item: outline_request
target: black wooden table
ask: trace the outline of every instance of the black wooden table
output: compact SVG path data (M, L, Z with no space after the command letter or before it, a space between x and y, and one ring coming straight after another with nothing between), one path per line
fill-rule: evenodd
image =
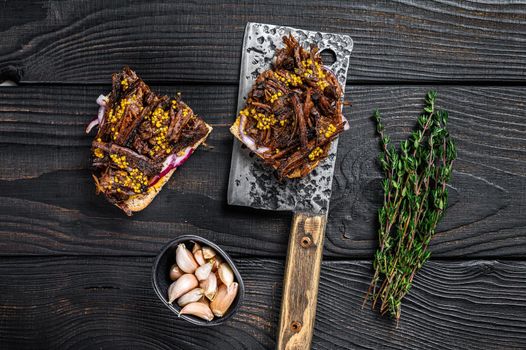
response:
M344 109L353 128L340 139L332 204L328 223L313 348L318 349L502 349L526 348L526 2L522 1L304 1L273 0L264 5L257 1L230 2L206 1L35 1L9 0L0 2L0 80L14 80L19 86L0 88L0 349L261 349L274 347L290 216L227 206L226 191L233 138L227 130L236 113L237 86L243 31L247 20L350 34L355 41L346 91L354 106ZM381 202L380 173L376 163L378 148L370 113L377 106L383 111L389 131L397 140L407 136L420 112L426 90L437 89L440 106L450 111L450 126L459 150L451 187L449 209L432 244L432 258L419 275L403 305L400 326L361 306L371 275L371 258L376 246L376 211ZM95 99L110 88L110 75L127 63L160 93L172 94L181 90L186 101L214 127L207 149L201 149L176 174L150 207L130 219L96 195L88 168L91 138L83 130L97 110ZM211 239L231 253L243 274L247 290L245 302L233 320L216 328L197 328L173 316L154 295L150 283L150 271L154 256L165 242L188 232Z

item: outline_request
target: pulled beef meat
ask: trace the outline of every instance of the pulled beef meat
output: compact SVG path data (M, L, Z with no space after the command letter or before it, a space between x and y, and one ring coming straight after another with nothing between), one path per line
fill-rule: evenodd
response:
M162 171L163 163L169 155L176 154L194 145L208 134L208 128L205 122L196 116L190 108L182 101L179 94L173 99L155 94L130 68L126 67L120 72L112 75L112 91L106 98L106 107L103 119L92 145L93 163L92 161L93 175L98 193L103 193L109 201L126 210L122 203L132 196L146 193L152 179Z
M344 129L346 121L341 111L343 93L341 87L333 73L324 66L316 46L311 46L309 50L304 49L293 36L283 37L285 47L277 50L273 68L262 73L258 76L248 96L245 108L240 111L239 121L240 129L232 132L243 142L256 144L252 148L268 165L276 169L278 178L304 177L312 171L322 158L327 156L332 142ZM247 122L241 123L241 118L245 118Z

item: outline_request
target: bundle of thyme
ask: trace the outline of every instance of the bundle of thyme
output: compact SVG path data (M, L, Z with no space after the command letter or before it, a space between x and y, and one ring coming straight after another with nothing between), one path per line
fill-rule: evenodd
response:
M430 257L429 244L434 234L437 224L443 215L447 205L448 194L446 186L451 177L453 161L456 157L456 149L447 129L448 112L435 108L436 92L430 90L426 95L424 112L418 117L418 125L407 140L401 142L399 151L392 145L389 137L385 134L379 110L374 111L374 117L382 151L379 158L381 167L385 174L383 182L384 200L383 206L377 211L380 225L378 232L379 246L374 257L373 265L375 272L366 297L371 299L373 309L378 307L381 314L388 313L397 320L400 318L402 300L410 289L416 273Z

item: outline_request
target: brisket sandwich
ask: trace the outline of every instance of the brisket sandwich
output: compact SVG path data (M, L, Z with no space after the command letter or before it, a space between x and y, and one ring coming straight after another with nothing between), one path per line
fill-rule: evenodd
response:
M241 110L235 122L230 129L233 135L237 138L268 165L274 168L279 179L288 178L301 178L308 174L328 155L332 142L343 130L348 128L348 124L341 111L343 94L341 87L335 75L324 66L317 46L311 46L309 50L304 49L292 35L283 38L285 47L277 50L272 69L266 70L258 76L248 96L245 108Z
M143 209L150 203L177 168L185 162L199 145L205 141L212 128L196 115L181 99L179 94L173 99L155 94L130 68L126 67L120 72L112 75L112 90L107 96L101 95L96 101L100 105L98 117L89 124L86 130L87 134L98 124L98 131L92 143L92 174L96 187L97 194L103 193L108 201L120 208L128 215Z

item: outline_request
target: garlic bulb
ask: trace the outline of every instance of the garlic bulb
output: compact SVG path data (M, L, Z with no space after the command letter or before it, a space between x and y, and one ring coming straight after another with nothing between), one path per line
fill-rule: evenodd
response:
M168 301L170 304L178 298L189 291L198 286L198 281L193 274L184 274L174 282L170 286L168 290Z
M210 307L214 315L218 317L223 317L228 310L235 298L237 294L238 290L238 283L234 282L228 287L225 285L221 285L218 290L215 298L210 302Z
M177 265L180 269L186 273L193 273L197 269L198 265L194 258L193 254L186 248L185 244L182 243L178 245L176 252L176 261Z

